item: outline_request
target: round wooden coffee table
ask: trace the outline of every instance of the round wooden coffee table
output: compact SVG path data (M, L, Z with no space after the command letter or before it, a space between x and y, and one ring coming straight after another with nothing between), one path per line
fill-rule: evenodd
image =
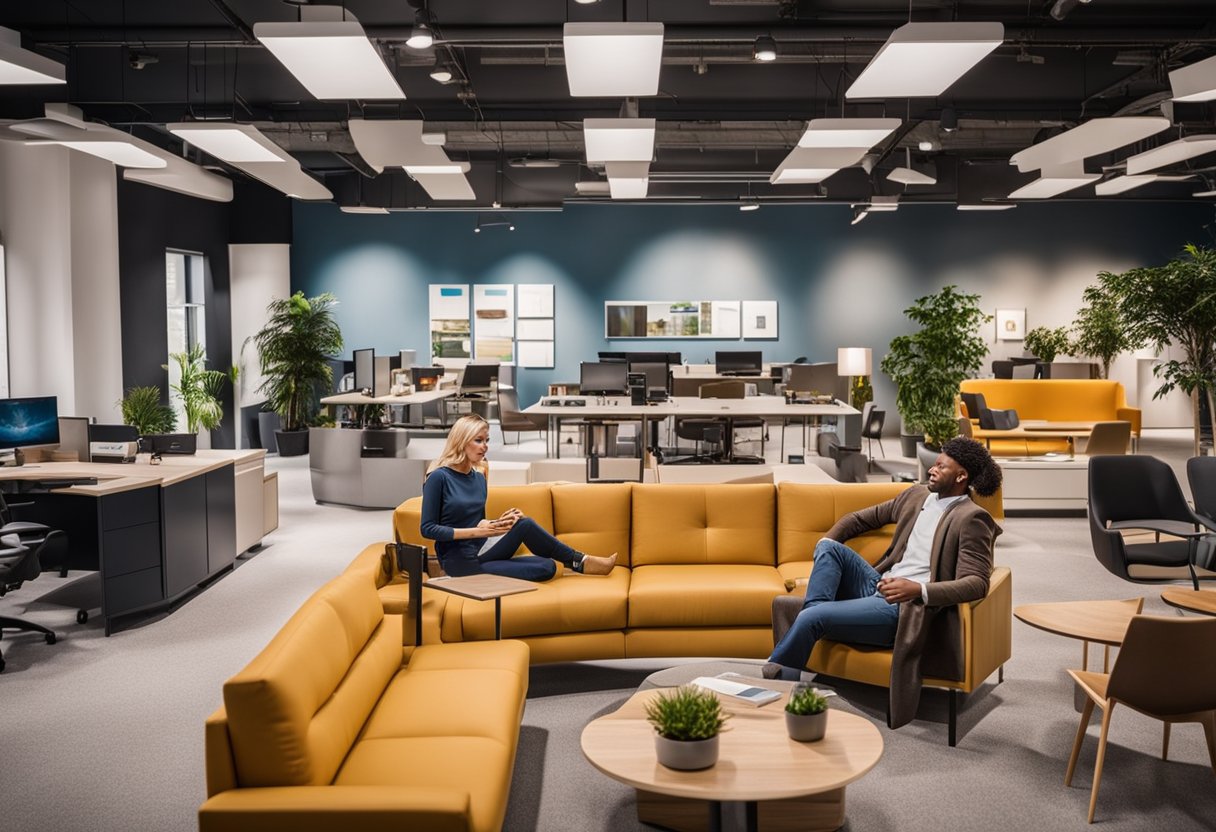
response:
M1206 615L1216 616L1216 590L1198 590L1178 588L1169 588L1161 591L1161 597L1164 602L1177 608Z
M720 761L710 769L691 772L672 770L658 764L655 753L654 730L645 717L644 704L661 691L644 689L631 697L618 710L588 723L581 736L583 754L599 771L638 790L638 821L684 832L720 829L724 804L742 803L748 830L812 830L819 832L837 829L844 823L845 787L874 767L883 752L883 739L877 727L864 718L831 708L824 740L804 744L787 738L783 712L785 699L757 708L724 701L724 708L731 715L720 737Z
M1081 640L1083 644L1082 670L1088 670L1089 642L1095 642L1104 645L1104 672L1109 671L1109 647L1121 645L1131 619L1142 611L1144 598L1119 600L1102 600L1051 602L1020 605L1012 611L1016 618L1036 628L1062 636Z

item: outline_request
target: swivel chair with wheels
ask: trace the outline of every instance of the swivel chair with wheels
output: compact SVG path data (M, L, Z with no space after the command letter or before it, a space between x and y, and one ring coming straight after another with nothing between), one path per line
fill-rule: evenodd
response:
M20 588L25 581L36 579L40 575L42 570L38 555L39 551L47 542L34 547L23 546L15 535L6 535L0 538L0 597L8 592ZM0 615L0 635L5 630L43 633L47 644L54 644L56 640L55 632L46 627L24 619ZM61 531L49 531L47 541L52 541L63 535ZM5 669L5 660L0 653L0 672Z
M44 569L57 566L61 577L67 577L68 571L66 544L66 537L61 534L51 537L52 529L41 523L15 520L13 510L29 503L8 503L0 492L0 538L12 535L16 536L20 544L29 548L41 548L39 552L39 562ZM43 545L50 539L51 545L48 547Z

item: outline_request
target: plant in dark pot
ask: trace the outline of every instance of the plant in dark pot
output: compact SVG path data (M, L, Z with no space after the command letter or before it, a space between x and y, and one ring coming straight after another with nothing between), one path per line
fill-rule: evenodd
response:
M881 370L893 380L897 388L896 403L902 418L905 434L916 434L931 446L938 446L958 433L955 401L962 381L977 374L987 353L987 344L979 332L980 327L993 319L978 306L979 295L960 293L956 286L948 285L935 294L919 298L905 311L905 315L920 328L916 332L895 337L881 363Z
M311 298L298 291L290 297L272 301L267 308L267 323L251 339L258 351L264 381L258 390L267 396L267 404L281 417L281 430L274 431L280 456L300 455L308 452L308 428L318 413L320 396L332 387L332 371L327 361L328 356L339 354L343 347L342 334L332 312L337 300L328 292Z
M787 732L791 739L802 742L818 741L824 737L827 724L827 698L816 689L805 683L799 683L793 689L785 707L785 717Z
M648 721L656 728L656 754L659 763L669 768L681 770L698 770L713 766L718 760L718 736L723 724L727 718L716 695L712 692L693 685L686 685L675 689L658 693L645 706Z

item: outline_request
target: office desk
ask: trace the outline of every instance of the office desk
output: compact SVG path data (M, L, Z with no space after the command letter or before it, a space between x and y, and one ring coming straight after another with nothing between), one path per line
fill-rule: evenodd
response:
M826 418L835 420L845 416L860 415L860 411L838 402L833 404L787 404L782 396L757 396L740 399L705 399L686 397L672 398L667 401L643 406L630 405L629 399L609 397L604 404L597 404L594 397L571 396L567 397L545 397L542 401L553 399L562 401L575 400L586 402L584 406L559 406L537 403L524 409L524 413L546 415L549 419L549 456L557 457L560 423L563 419L614 420L635 420L640 422L643 436L647 434L647 425L672 416L683 418L768 418L801 419L805 425L809 422L817 423ZM784 457L783 431L781 452Z
M107 636L111 633L115 617L167 606L233 566L237 553L238 524L245 526L240 514L256 514L256 528L262 528L262 503L238 498L239 477L256 481L261 494L264 449L236 451L204 450L193 456L166 456L162 465L151 465L147 455L141 455L135 464L75 463L41 463L0 470L0 487L18 493L22 502L32 502L22 516L64 531L69 539L68 567L100 572L101 610ZM40 492L23 490L42 481L95 476L96 485L77 485ZM77 619L83 623L88 613L82 610Z
M325 397L320 400L321 404L330 408L338 406L358 406L375 405L408 407L412 405L419 406L441 401L457 394L457 388L455 386L397 396L393 395L374 397L355 392L341 393ZM442 424L447 424L446 411L441 404L440 411ZM333 415L333 409L329 412Z

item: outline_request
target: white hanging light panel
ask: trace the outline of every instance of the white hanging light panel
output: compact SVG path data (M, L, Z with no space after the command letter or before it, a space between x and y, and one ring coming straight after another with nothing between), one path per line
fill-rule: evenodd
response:
M861 148L867 150L882 141L901 125L901 120L893 118L822 118L811 120L798 143L798 147L815 148Z
M780 164L770 178L770 184L811 184L821 182L842 169L857 164L865 154L866 148L809 148L795 147Z
M1174 100L1186 102L1206 101L1216 99L1216 55L1193 64L1170 72L1169 77Z
M1169 128L1170 120L1163 117L1138 117L1123 117L1096 118L1051 138L1015 153L1010 160L1022 172L1029 172L1051 166L1084 159L1091 156L1107 153L1142 140Z
M1216 151L1216 135L1209 134L1186 137L1160 146L1128 158L1127 163L1127 174L1133 175L1147 172Z
M608 162L605 167L611 199L641 199L646 197L648 190L648 179L650 162Z
M217 122L183 122L165 125L169 132L209 154L221 160L232 163L249 162L278 162L291 160L290 155L252 125Z
M664 27L662 23L643 22L637 23L577 22L564 24L563 31L564 58L571 96L580 97L623 97L652 96L657 94L662 54Z
M1079 160L1062 165L1046 167L1042 170L1041 177L1016 190L1009 195L1009 199L1041 199L1050 198L1075 189L1100 179L1101 173L1085 174L1083 161Z
M64 65L21 47L20 34L12 29L0 27L0 85L66 84L66 70Z
M593 164L615 161L626 161L649 162L653 159L657 120L636 118L584 118L584 139L587 162Z
M846 93L846 98L938 97L982 59L1003 43L1004 27L998 23L948 22L944 23L908 23L896 29Z

